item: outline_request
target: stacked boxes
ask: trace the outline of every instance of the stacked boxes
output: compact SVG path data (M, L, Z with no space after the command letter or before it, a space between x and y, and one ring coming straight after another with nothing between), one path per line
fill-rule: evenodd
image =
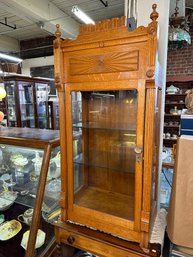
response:
M180 135L189 135L193 136L193 115L186 114L182 114L181 117L181 122Z

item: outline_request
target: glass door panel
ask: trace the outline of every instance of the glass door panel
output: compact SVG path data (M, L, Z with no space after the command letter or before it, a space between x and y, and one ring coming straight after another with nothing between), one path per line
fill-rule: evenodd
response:
M72 117L73 139L73 159L74 181L74 203L79 206L88 208L126 219L134 220L135 173L135 155L134 148L136 144L136 130L137 108L137 99L138 97L137 90L123 90L119 91L112 91L106 92L102 91L92 92L72 92Z
M7 112L7 122L8 126L13 127L17 127L16 108L15 99L15 82L13 81L9 81L11 82L6 82L5 86L6 94L7 94L6 96Z
M36 96L37 108L38 124L38 128L47 128L47 84L40 83L36 83Z
M19 100L21 116L21 126L23 127L27 127L34 128L35 126L34 117L34 103L33 105L34 100L33 89L33 85L28 83L19 82L18 87Z

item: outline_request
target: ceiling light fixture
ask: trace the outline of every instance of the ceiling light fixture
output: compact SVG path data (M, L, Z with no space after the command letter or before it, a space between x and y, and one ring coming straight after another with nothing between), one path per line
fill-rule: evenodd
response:
M0 54L0 59L4 59L19 63L23 61L23 59L9 55L1 53Z
M189 33L189 24L188 17L183 16L179 16L179 12L178 1L180 0L176 0L176 4L175 11L171 18L170 17L169 26L170 24L169 31L169 48L183 48L187 46L189 44L190 46L191 42L191 37Z
M75 15L83 22L87 24L92 24L94 25L95 23L90 17L81 10L79 8L77 5L74 5L72 8L72 13L74 13L74 15Z

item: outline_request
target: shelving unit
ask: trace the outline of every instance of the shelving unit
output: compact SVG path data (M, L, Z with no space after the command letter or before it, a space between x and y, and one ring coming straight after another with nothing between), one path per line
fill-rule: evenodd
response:
M166 84L165 105L164 126L163 146L166 148L170 149L174 148L176 143L177 143L177 138L180 134L181 115L181 111L186 108L185 103L185 99L186 95L185 92L189 89L193 88L193 82L189 81L185 82L177 81L168 81ZM162 173L164 172L165 176L165 179L162 175L160 188L161 196L161 205L162 207L167 209L168 207L171 190L172 179L172 175L171 174L174 168L175 162L172 155L172 160L171 162L167 162L167 157L162 163ZM178 92L174 94L168 93L167 92L167 88L171 86L172 85L175 87L179 88ZM173 108L173 111L175 107L179 112L180 113L171 114ZM172 139L172 135L176 135L177 137ZM167 179L171 181L168 183ZM171 152L172 154L172 149Z
M163 146L172 148L174 144L176 144L177 140L177 136L179 136L180 132L181 111L186 108L185 103L185 99L186 95L185 93L188 89L193 88L193 82L189 81L188 82L168 81L166 84L165 105L164 126L164 133L165 137L163 139ZM176 93L167 93L167 89L172 85L175 87L179 88L179 91ZM177 114L171 114L171 110L173 109L175 108L180 112ZM174 134L176 138L172 138Z

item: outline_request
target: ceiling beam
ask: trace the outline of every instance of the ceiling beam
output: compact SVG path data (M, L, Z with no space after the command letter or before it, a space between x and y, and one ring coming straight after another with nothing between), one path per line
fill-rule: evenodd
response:
M35 0L31 1L25 0L13 0L11 1L11 5L9 5L9 1L5 0L1 0L2 4L3 3L6 10L23 19L24 19L33 24L36 23L39 27L41 24L41 28L49 32L50 33L54 34L56 29L56 24L60 24L61 31L63 39L64 38L74 38L78 35L79 29L79 23L62 11L58 8L51 2L47 0Z

